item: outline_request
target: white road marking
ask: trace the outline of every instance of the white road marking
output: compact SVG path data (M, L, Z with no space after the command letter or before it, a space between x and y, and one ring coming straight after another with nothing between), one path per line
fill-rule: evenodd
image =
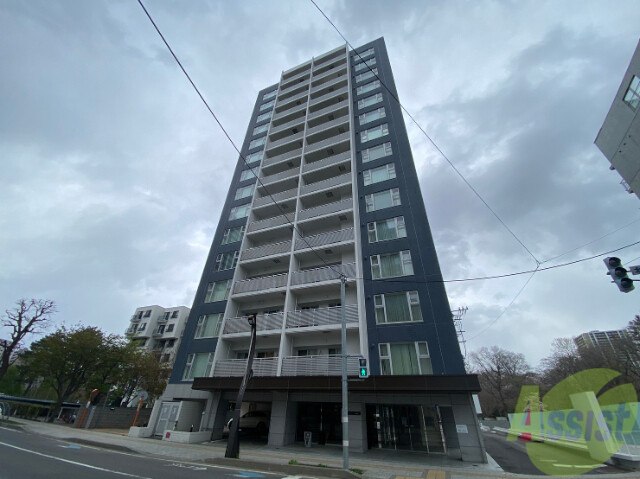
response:
M189 465L181 463L175 463L175 462L170 464L166 464L166 466L170 466L174 467L185 468L195 470L207 470L207 468L201 466Z
M16 449L25 452L33 454L55 460L87 468L111 473L128 477L143 479L154 479L145 476L141 476L108 469L90 465L57 457L31 450L23 448L13 445L2 442L0 442L0 445Z
M23 432L22 430L18 430L10 428L8 428L0 426L0 429L9 431L14 432Z

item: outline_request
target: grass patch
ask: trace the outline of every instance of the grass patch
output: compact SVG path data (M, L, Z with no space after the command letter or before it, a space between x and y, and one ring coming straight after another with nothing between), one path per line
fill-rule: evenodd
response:
M349 470L357 474L361 475L365 472L363 470L355 468L353 468Z
M299 465L298 461L293 459L288 462L289 465Z

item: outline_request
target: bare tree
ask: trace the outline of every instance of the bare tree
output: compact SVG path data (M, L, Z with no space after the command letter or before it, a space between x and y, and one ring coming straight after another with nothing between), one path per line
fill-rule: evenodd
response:
M4 315L0 318L0 324L9 330L9 339L0 340L0 348L2 349L0 359L0 380L5 375L12 362L15 361L14 353L17 351L25 337L29 334L34 334L42 332L46 327L51 318L51 315L57 311L55 303L51 300L35 299L23 299L17 300L15 308L6 310Z

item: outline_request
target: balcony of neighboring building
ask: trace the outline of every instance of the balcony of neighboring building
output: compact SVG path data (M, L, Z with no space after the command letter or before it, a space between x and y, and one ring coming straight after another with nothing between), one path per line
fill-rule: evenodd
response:
M291 230L295 215L292 211L291 213L270 216L262 218L256 215L248 224L247 229L247 234L259 232L262 234L269 232L280 235L280 229L287 229Z
M277 101L285 101L303 92L304 91L308 91L310 87L308 79L304 80L304 72L298 80L293 83L290 83L288 87L284 89L280 88L277 97ZM299 79L302 78L302 81Z
M306 99L304 102L300 102L300 104L295 104L289 108L285 110L278 113L274 113L272 120L273 126L279 126L285 123L293 120L301 116L305 116L307 108L307 104Z
M257 186L259 193L262 195L265 190L272 194L296 188L298 184L300 170L300 166L298 164L292 168L287 168L281 171L275 172L268 174L264 173L264 169L261 173L260 182Z
M245 271L246 278L234 282L232 292L233 296L244 295L268 295L286 290L288 275L287 271L289 266L289 262L286 258L279 263L270 265L272 270L264 273L248 268Z
M322 109L312 112L307 116L308 128L312 128L320 124L349 114L349 100L343 100L343 101L330 104Z
M264 217L278 216L284 213L294 213L296 206L296 201L298 188L296 187L288 190L276 193L271 193L269 189L261 190L259 196L256 197L253 204L253 212Z
M300 80L304 81L305 78L307 78L311 71L311 60L301 65L292 68L282 73L281 81L280 86L280 91L281 91L287 88L291 85L302 82Z
M338 229L333 229L309 235L304 234L299 229L295 236L294 250L296 253L308 250L325 250L329 248L334 249L347 245L353 244L355 240L355 232L353 227Z
M283 258L287 258L291 251L292 243L291 239L273 243L268 243L260 246L252 247L242 250L240 256L240 263L255 263L259 268L261 264L278 261L279 262L283 261Z
M303 147L303 131L299 132L285 137L275 141L267 141L265 149L265 154L269 157L285 154Z
M329 117L322 117L323 122L314 123L314 126L309 126L306 131L306 138L308 144L316 142L334 135L337 133L342 133L349 130L349 115L345 114L338 117L333 117L333 119L329 119Z
M217 360L214 366L213 377L243 377L246 371L247 359L220 359L222 360ZM263 376L270 376L272 377L277 375L278 357L272 357L270 358L254 358L252 365L252 374L254 377Z
M346 66L347 62L347 56L342 52L332 57L324 57L319 60L314 58L314 62L312 71L314 76L320 75L329 71L334 70Z
M327 262L328 266L311 267L311 268L298 270L291 273L291 289L308 287L326 283L339 283L341 274L345 275L353 281L356 275L356 267L355 262L349 263L342 263L332 264Z
M349 98L349 90L347 86L330 91L326 91L320 96L309 101L309 112L314 113L321 111L325 108L334 106Z
M351 132L347 130L341 134L334 126L334 129L330 129L327 134L332 135L324 139L315 138L315 143L307 144L305 148L305 163L312 163L329 157L338 154L350 151L351 139Z
M327 228L331 226L345 225L350 226L353 224L353 200L350 196L315 206L303 207L298 213L298 225L305 229L312 223L316 225L311 228Z
M282 171L288 168L292 168L300 165L302 149L298 148L299 149L280 154L274 154L265 158L262 163L262 170L265 175L269 175L276 172Z
M347 77L347 70L346 65L342 67L337 69L332 69L324 73L318 75L314 75L311 81L311 91L312 93L337 80L341 80Z
M348 150L341 153L325 157L312 162L307 161L314 156L305 156L305 162L302 166L303 177L310 180L314 178L316 172L327 175L327 177L334 176L330 173L323 173L323 170L333 169L335 174L335 169L339 170L336 174L343 173L350 170L351 160L351 151Z
M287 356L282 358L282 365L281 376L340 376L342 373L342 355L319 355L297 356ZM347 357L347 374L350 376L357 376L359 367L359 358L355 357Z
M133 323L139 323L142 318L143 317L139 314L135 314L131 317L130 321Z
M301 115L290 120L277 126L273 126L269 132L269 140L274 141L279 140L283 138L303 131L304 127L305 116Z
M272 335L280 335L284 321L284 312L280 311L266 314L257 314L256 321L256 335L262 337ZM250 336L251 328L248 322L246 314L238 317L228 318L225 321L222 336L229 338L232 337L246 337Z
M309 307L292 311L288 311L286 315L286 325L287 333L308 333L313 330L318 329L322 330L339 328L342 324L342 306L333 306L331 307ZM359 323L358 304L347 304L345 307L345 316L347 328L357 328Z
M243 376L246 370L247 359L250 343L250 332L225 334L221 339L222 348L214 364L213 376ZM276 376L277 372L280 338L280 331L276 334L265 334L268 330L258 330L260 322L256 322L257 330L257 335L260 335L260 340L256 344L256 349L252 369L254 376ZM245 318L244 322L248 324Z
M281 113L297 106L301 105L306 102L308 98L309 92L307 86L295 94L288 97L279 97L275 105L275 114Z

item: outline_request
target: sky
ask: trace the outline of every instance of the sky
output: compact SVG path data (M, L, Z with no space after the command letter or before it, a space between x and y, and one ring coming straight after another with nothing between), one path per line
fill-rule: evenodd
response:
M123 334L137 306L191 306L238 156L177 66L136 1L13 0L0 3L0 265L0 310L11 308L18 298L49 298L59 305L54 323L95 325L110 333ZM400 100L432 140L544 267L595 255L635 242L640 236L640 200L624 191L618 175L593 143L640 38L640 2L618 0L614 8L602 1L337 1L316 1L354 47L384 35ZM258 90L278 82L281 72L345 43L310 1L143 1L152 16L234 142L242 144ZM463 320L467 353L492 344L523 354L532 366L550 353L551 340L591 331L623 328L640 310L640 289L624 295L611 283L601 258L536 273L524 287L531 274L502 279L446 283L451 306L469 308ZM404 116L444 279L459 279L532 270L537 263L460 178L420 129ZM617 252L626 265L640 264L640 245Z

